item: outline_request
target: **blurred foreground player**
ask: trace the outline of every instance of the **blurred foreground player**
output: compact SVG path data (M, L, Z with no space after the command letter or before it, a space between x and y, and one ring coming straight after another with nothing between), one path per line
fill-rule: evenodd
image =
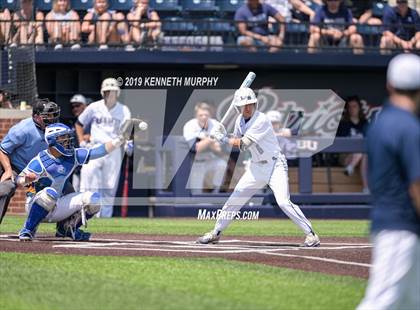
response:
M205 244L218 242L222 233L240 210L252 197L258 191L268 185L273 191L277 203L286 215L305 233L306 237L302 246L309 247L320 246L320 239L314 232L311 224L297 205L293 204L290 199L288 180L288 168L286 158L281 152L277 139L270 121L264 113L258 111L258 103L254 92L249 88L241 88L235 92L234 105L242 113L236 118L234 133L235 138L227 139L224 127L219 125L220 130L214 133L215 139L222 143L228 143L232 146L238 148L242 151L249 151L252 155L250 168L246 171L237 184L234 191L225 204L213 230L198 239L197 243Z
M26 207L28 216L23 228L19 233L19 239L23 241L31 241L34 237L38 226L42 220L59 224L57 228L56 237L69 237L76 241L88 241L91 234L78 229L100 210L100 194L96 192L75 192L65 195L63 191L72 173L77 166L86 164L91 160L103 157L119 147L126 142L126 137L131 135L133 127L129 120L123 124L120 136L91 149L83 148L74 148L74 131L64 124L59 123L48 126L45 133L45 139L48 144L48 149L42 151L34 158L30 162L16 178L16 184L21 187L34 182L36 193L32 196Z
M372 264L366 295L357 309L420 309L420 150L420 126L419 119L414 115L420 107L420 57L412 54L398 55L391 61L388 68L387 85L390 96L389 100L368 132L368 171L369 185L373 198L372 224L371 229L373 245Z
M9 203L15 192L16 188L14 181L15 178L29 162L33 158L42 150L47 148L44 138L44 130L47 125L58 122L60 114L60 109L56 103L46 100L37 100L33 107L32 117L23 120L11 127L8 133L1 142L0 149L0 224L5 214Z

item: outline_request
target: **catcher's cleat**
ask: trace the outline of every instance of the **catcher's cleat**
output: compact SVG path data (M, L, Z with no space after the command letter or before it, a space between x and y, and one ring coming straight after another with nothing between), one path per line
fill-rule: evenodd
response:
M89 241L91 234L88 232L84 232L83 230L69 226L70 227L65 227L65 225L57 225L57 228L55 236L63 238L68 237L75 241Z
M318 235L313 232L312 232L308 234L307 233L304 243L300 246L305 247L316 247L320 246L320 240L318 236Z
M209 232L204 235L196 240L196 243L201 244L214 244L218 243L221 235L221 232L215 233L212 231L210 232Z
M19 233L19 235L18 236L20 241L32 241L33 237L34 237L32 232L29 230L25 228L23 228Z

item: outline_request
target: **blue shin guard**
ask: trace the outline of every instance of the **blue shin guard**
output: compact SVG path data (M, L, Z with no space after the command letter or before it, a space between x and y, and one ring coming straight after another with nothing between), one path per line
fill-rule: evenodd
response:
M32 205L23 229L19 232L19 237L21 237L27 236L24 238L20 238L23 239L32 239L40 222L48 215L49 211L45 209L35 202Z

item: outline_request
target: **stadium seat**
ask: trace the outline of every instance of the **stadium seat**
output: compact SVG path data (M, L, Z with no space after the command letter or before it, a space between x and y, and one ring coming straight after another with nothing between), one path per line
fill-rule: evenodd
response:
M92 8L93 2L93 0L71 0L71 8L77 11L85 11L91 8Z
M6 8L10 10L14 11L19 8L19 1L17 0L0 0L0 7L3 8L1 9Z
M52 0L36 0L36 4L35 5L38 10L45 12L50 11L52 8Z
M182 9L180 5L178 0L150 0L149 5L149 6L157 11L176 12L180 12Z
M132 8L133 4L132 0L110 0L110 10L121 11L128 11Z
M190 34L195 31L197 30L193 23L184 21L185 20L179 17L171 17L163 20L162 26L162 30L166 33L171 32L175 32L178 34L182 33L186 33Z
M377 1L379 2L374 2L372 5L372 14L373 16L382 17L384 12L388 7L389 6L385 3L381 2Z
M215 33L219 33L231 32L235 31L235 26L231 23L228 22L224 20L220 20L216 18L205 18L207 19L202 19L200 23L196 25L199 31Z
M236 10L244 4L246 3L246 0L217 0L217 2L216 3L220 10L221 11L228 13L232 13L236 12Z
M184 10L190 12L218 12L219 10L215 3L215 0L181 0L182 5Z
M380 41L382 34L383 29L382 26L376 26L364 24L358 24L357 27L357 31L362 37L366 48L378 47L380 43Z
M309 25L306 23L290 23L286 25L286 33L285 37L284 42L287 45L293 45L295 46L306 45L309 37Z

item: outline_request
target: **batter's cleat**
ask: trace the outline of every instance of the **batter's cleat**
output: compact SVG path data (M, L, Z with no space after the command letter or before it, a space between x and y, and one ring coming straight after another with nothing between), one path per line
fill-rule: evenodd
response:
M25 228L23 228L19 233L19 235L18 236L20 241L32 241L34 237L32 232L29 230Z
M304 243L300 246L305 247L316 247L320 246L320 240L318 236L318 235L313 232L312 232L308 234L307 233Z
M68 237L75 241L89 241L91 234L80 229L72 229L72 226L67 229L65 229L63 225L58 225L57 228L55 236L63 238Z
M210 232L209 232L204 235L196 240L196 243L201 244L214 244L218 243L221 235L221 232L215 233L212 231Z

